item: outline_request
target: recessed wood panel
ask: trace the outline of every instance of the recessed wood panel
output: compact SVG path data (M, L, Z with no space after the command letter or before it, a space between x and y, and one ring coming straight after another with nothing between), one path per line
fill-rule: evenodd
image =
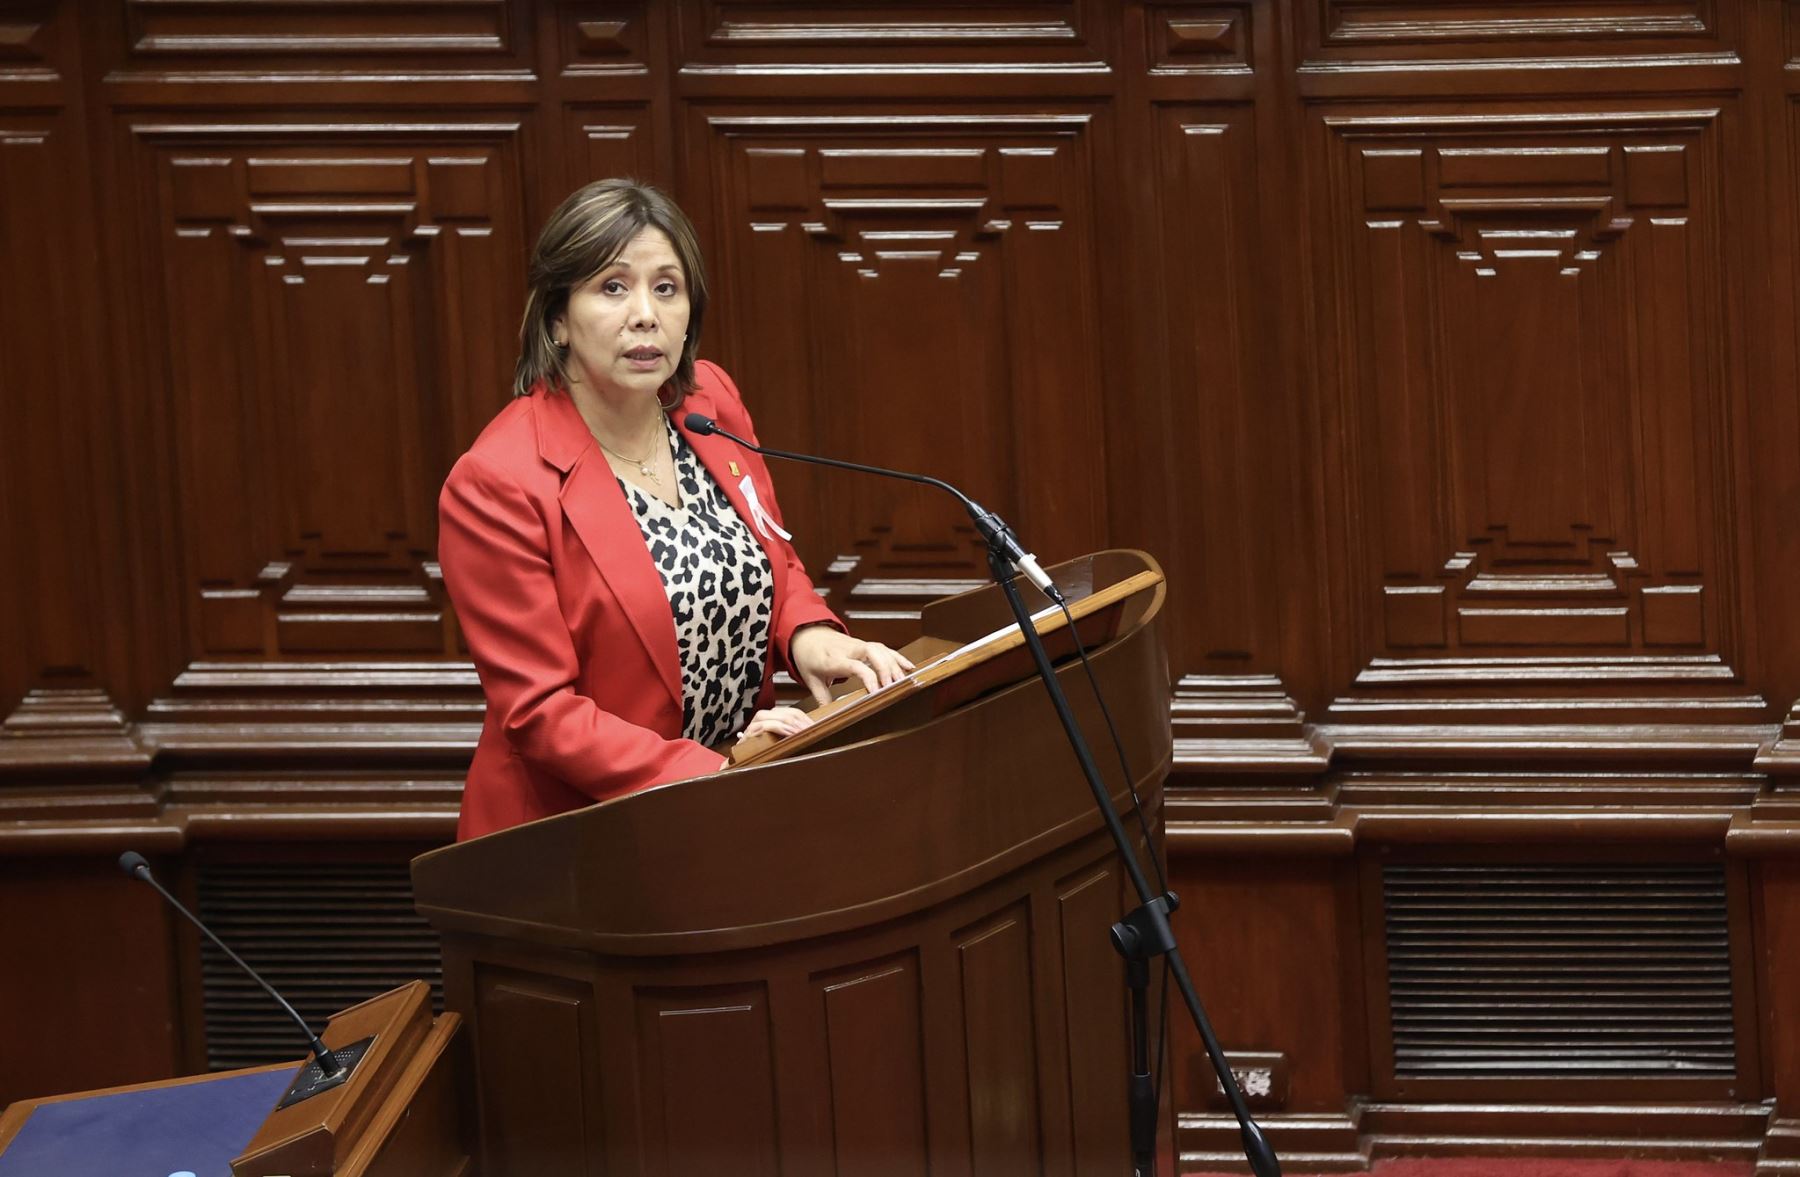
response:
M660 1154L647 1157L651 1173L730 1172L769 1177L781 1172L775 1114L774 1060L771 1051L768 995L761 985L696 991L640 991L637 998L638 1039L645 1053L641 1060L643 1092L641 1136Z
M1283 474L1290 452L1283 445L1279 415L1268 412L1269 355L1256 341L1267 337L1254 294L1259 263L1253 248L1263 197L1252 113L1248 108L1177 108L1160 111L1155 131L1161 215L1160 304L1133 298L1133 309L1159 319L1160 366L1168 383L1169 409L1155 436L1119 440L1149 466L1165 462L1170 481L1167 503L1158 503L1146 514L1167 512L1166 539L1157 544L1170 577L1194 605L1175 633L1178 664L1225 673L1241 671L1251 651L1268 649L1280 642L1280 617L1270 610L1274 564L1291 485ZM1250 503L1263 504L1266 516L1243 508Z
M1093 0L1072 0L980 7L909 0L891 4L829 7L762 0L699 0L681 10L682 60L701 70L733 68L752 71L780 64L803 63L823 69L861 65L930 61L942 69L997 61L1025 69L1092 63L1109 58L1113 29L1109 9Z
M508 379L505 357L522 242L510 134L472 126L459 135L369 137L354 127L320 126L278 143L252 128L146 134L143 163L159 180L158 226L180 483L188 511L208 511L212 525L186 532L189 575L199 602L192 657L234 653L435 653L450 648L439 590L423 566L435 546L435 487L457 452L492 412Z
M544 218L568 193L585 184L610 177L631 177L652 182L661 179L647 110L640 106L600 106L574 105L563 111L565 151L559 153L566 170L566 179L556 192L545 194L551 199L543 211Z
M1786 68L1779 117L1784 156L1769 180L1785 231L1771 231L1769 251L1757 251L1783 277L1779 295L1761 306L1779 316L1781 326L1770 329L1781 345L1752 353L1758 357L1752 371L1779 386L1800 385L1800 350L1789 345L1800 336L1800 282L1795 282L1795 243L1800 242L1800 203L1792 199L1800 166L1800 69ZM1800 451L1800 406L1778 396L1762 404L1754 434L1762 444L1753 450L1752 467L1742 473L1757 490L1751 492L1760 503L1755 550L1765 578L1771 574L1784 581L1792 577L1784 569L1800 566L1800 532L1789 525L1788 513L1778 505L1792 500L1800 485L1800 471L1782 457ZM1759 634L1771 651L1793 649L1800 641L1800 615L1782 605L1783 592L1764 597L1774 606L1761 611ZM1779 706L1800 696L1800 657L1774 655L1764 661L1771 701ZM1781 5L1781 17L1787 32L1789 65L1800 60L1800 9L1790 3Z
M601 1142L591 1137L597 1126L587 1123L587 1110L600 1077L592 1072L594 996L585 986L566 978L497 969L482 969L475 978L476 1061L482 1089L484 1168L496 1173L577 1172ZM556 1053L542 1049L545 1042L562 1044Z
M1121 915L1121 877L1111 862L1097 865L1064 882L1058 889L1057 904L1064 984L1062 1013L1069 1045L1068 1106L1076 1141L1100 1142L1129 1139L1126 1096L1129 1059L1119 1048L1129 1009L1123 960L1114 953L1095 951L1104 940L1110 949L1110 927ZM1117 1172L1118 1154L1098 1148L1077 1157L1076 1173L1097 1175ZM1150 998L1152 1037L1154 1042L1160 984L1153 981Z
M1271 855L1256 864L1236 854L1218 855L1171 840L1170 884L1183 901L1172 922L1198 996L1207 1010L1228 1057L1276 1053L1287 1060L1287 1110L1314 1113L1337 1112L1342 1106L1335 1093L1359 1082L1360 984L1357 973L1364 948L1354 905L1346 903L1345 886L1354 880L1330 858L1285 858ZM1188 1111L1206 1107L1218 1082L1179 996L1171 992L1171 1036L1176 1106Z
M1149 37L1148 55L1153 71L1167 74L1239 72L1250 68L1253 43L1251 24L1254 4L1160 7L1149 12L1146 26Z
M1755 928L1756 984L1763 993L1787 992L1795 982L1794 969L1800 954L1800 870L1790 861L1773 861L1757 864L1754 869L1758 908ZM1762 1005L1761 1031L1774 1047L1766 1058L1772 1088L1783 1095L1800 1090L1800 1051L1794 1050L1792 1034L1788 1032L1789 1015L1783 1007Z
M1678 637L1734 656L1731 617L1671 604L1670 589L1730 600L1733 566L1700 537L1732 534L1732 496L1718 477L1730 393L1717 351L1727 297L1705 255L1722 210L1708 198L1717 124L1705 118L1593 113L1586 122L1537 126L1450 117L1404 131L1380 118L1329 119L1347 252L1338 340L1346 350L1343 411L1363 442L1340 503L1359 511L1360 526L1341 513L1336 524L1360 531L1384 601L1377 650L1439 646L1432 597L1448 603L1457 622L1441 642L1447 650L1536 652L1605 648L1633 654Z
M574 76L599 76L647 73L651 19L644 4L606 5L584 4L577 6L566 6L557 13L558 42L563 73Z
M824 1009L831 1096L831 1133L838 1172L902 1177L925 1174L929 1143L926 1129L923 1048L919 969L916 955L907 955L813 978Z
M1604 145L1574 145L1549 147L1535 146L1528 150L1518 147L1441 147L1435 152L1439 186L1444 189L1525 187L1539 190L1565 186L1581 188L1610 186L1616 153ZM1414 155L1423 161L1422 152Z
M0 1070L0 1102L159 1079L173 1074L180 1064L173 912L148 889L127 882L110 861L68 862L30 858L0 863L0 909L9 947L0 957L0 1005L16 1013L0 1021L0 1052L8 1061ZM80 1016L78 1011L113 1010L111 1017Z
M105 494L83 458L93 450L87 402L102 327L90 309L96 296L81 259L89 254L91 227L78 220L85 205L69 195L84 152L76 124L64 113L0 114L0 176L4 176L5 196L0 205L0 325L0 386L7 395L6 452L0 463L0 617L0 644L11 653L0 661L0 714L8 713L34 683L80 682L103 671L104 600L99 595L96 509Z
M508 48L512 25L505 0L396 0L380 5L357 5L334 11L326 22L311 5L273 0L213 0L189 3L166 0L127 0L125 7L130 51L140 59L192 57L200 58L289 57L321 58L412 55L440 57L502 52Z
M1458 610L1458 634L1464 644L1472 646L1509 646L1625 647L1630 643L1628 612L1624 607L1603 607L1583 608L1534 607L1512 608L1463 607Z
M1104 390L1113 380L1100 358L1102 319L1093 274L1097 228L1093 218L1091 121L1086 115L1046 113L1028 116L710 115L693 127L703 149L691 160L714 196L705 208L715 242L713 268L728 285L717 295L719 344L753 409L765 443L937 474L1006 516L1041 558L1078 550L1102 530L1103 498L1091 440L1105 435ZM857 544L878 535L915 581L964 581L984 575L977 552L959 541L964 515L941 493L789 466L780 472L784 511L810 568L824 569L838 556L855 560L853 581L898 570L873 567L857 554Z
M968 1060L971 1169L982 1174L1026 1174L1039 1172L1040 1145L1038 1111L1039 1097L1032 999L1036 992L1029 907L1021 903L956 936L962 985L962 1032Z
M1444 612L1445 587L1441 585L1384 585L1383 590L1383 634L1387 645L1394 648L1440 648L1446 644L1446 626Z
M0 20L0 69L15 71L39 78L55 77L65 38L68 8L64 5L60 13L54 0L23 0L10 6Z
M1612 43L1618 53L1651 46L1667 51L1715 39L1720 33L1720 5L1712 0L1591 0L1585 3L1552 3L1541 0L1505 0L1473 5L1444 3L1439 0L1326 0L1318 6L1322 19L1322 48L1362 47L1396 56L1443 47L1474 54L1571 54L1579 48Z

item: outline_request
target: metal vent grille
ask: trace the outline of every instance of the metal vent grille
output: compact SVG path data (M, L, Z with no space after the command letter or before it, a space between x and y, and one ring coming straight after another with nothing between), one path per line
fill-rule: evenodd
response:
M1599 1077L1733 1077L1736 1069L1724 869L1719 865L1391 865L1383 877L1394 1067L1396 1078L1507 1079Z
M202 917L226 943L272 984L317 1031L337 1011L410 981L423 978L431 985L435 1008L442 1009L441 960L437 935L414 910L408 865L404 863L210 864L198 868L198 908ZM278 1005L209 941L202 938L202 981L208 1064L214 1071L300 1058L306 1045Z

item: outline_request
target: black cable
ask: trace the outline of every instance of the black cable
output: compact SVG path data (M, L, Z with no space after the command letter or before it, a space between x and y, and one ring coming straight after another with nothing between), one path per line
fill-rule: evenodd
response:
M1134 812L1147 846L1151 851L1151 861L1156 875L1159 892L1166 893L1169 889L1159 856L1155 852L1154 846L1135 786L1135 778L1129 766L1125 750L1115 723L1100 688L1068 604L1059 602L1079 657L1106 724L1120 763Z
M1162 981L1159 1006L1160 1018L1157 1049L1157 1066L1153 1082L1153 1088L1160 1104L1162 1093L1162 1080L1166 1070L1169 1052L1169 1035L1168 996L1170 985L1170 963L1166 955L1163 960ZM1169 1127L1171 1144L1175 1162L1174 1167L1176 1174L1180 1172L1179 1114L1171 1091L1169 1106Z
M1106 724L1122 770L1134 812L1155 870L1159 891L1166 894L1169 889L1160 858L1157 854L1135 786L1135 782L1121 738L1097 680L1074 619L1067 604L1058 602L1066 620L1079 657ZM1169 962L1166 955L1163 960L1162 983L1159 993L1157 1043L1152 1070L1152 1089L1157 1107L1161 1106L1168 1047L1167 997L1169 978ZM1175 1108L1171 1099L1171 1141L1176 1142Z

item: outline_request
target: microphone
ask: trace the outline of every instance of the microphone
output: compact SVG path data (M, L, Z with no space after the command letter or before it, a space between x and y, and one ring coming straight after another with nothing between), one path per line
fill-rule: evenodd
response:
M266 981L225 944L196 916L156 881L145 858L136 851L125 851L118 860L120 868L129 876L147 883L216 945L240 968L259 984L286 1012L300 1028L317 1060L318 1071L326 1083L313 1083L307 1095L348 1078L349 1068L338 1060L287 1001Z
M1065 605L1064 597L1051 578L1040 567L1035 556L1025 550L1012 529L996 514L987 510L953 485L933 477L824 457L766 448L725 430L714 420L700 413L690 412L684 418L685 427L698 434L722 436L749 450L766 456L889 477L935 487L950 493L964 506L990 550L1013 567L1057 605Z

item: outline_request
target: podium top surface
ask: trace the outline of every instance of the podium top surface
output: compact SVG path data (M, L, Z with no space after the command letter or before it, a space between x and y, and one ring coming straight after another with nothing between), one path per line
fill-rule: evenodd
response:
M417 907L438 929L605 954L651 956L751 949L842 932L921 911L1021 868L1101 827L1099 812L1022 648L1017 665L946 711L924 691L842 732L840 743L784 759L650 789L430 852L411 864ZM1109 700L1146 810L1156 805L1171 756L1168 670L1157 621L1163 596L1160 570L1143 554L1119 551L1058 566L1058 583L1069 587L1114 585L1149 570L1145 589L1117 602L1116 635L1091 648L1096 676ZM992 632L1011 617L1005 601L991 588L935 602L924 611L925 635L960 645ZM1106 730L1084 678L1070 699L1091 740ZM1109 746L1104 772L1115 809L1130 801ZM1078 663L1056 671L1069 684L1082 676Z
M195 1177L231 1177L230 1163L253 1137L292 1080L295 1064L204 1077L193 1081L159 1084L42 1102L31 1108L18 1132L0 1154L0 1177L118 1177L122 1174L142 1174L151 1177L191 1174Z

